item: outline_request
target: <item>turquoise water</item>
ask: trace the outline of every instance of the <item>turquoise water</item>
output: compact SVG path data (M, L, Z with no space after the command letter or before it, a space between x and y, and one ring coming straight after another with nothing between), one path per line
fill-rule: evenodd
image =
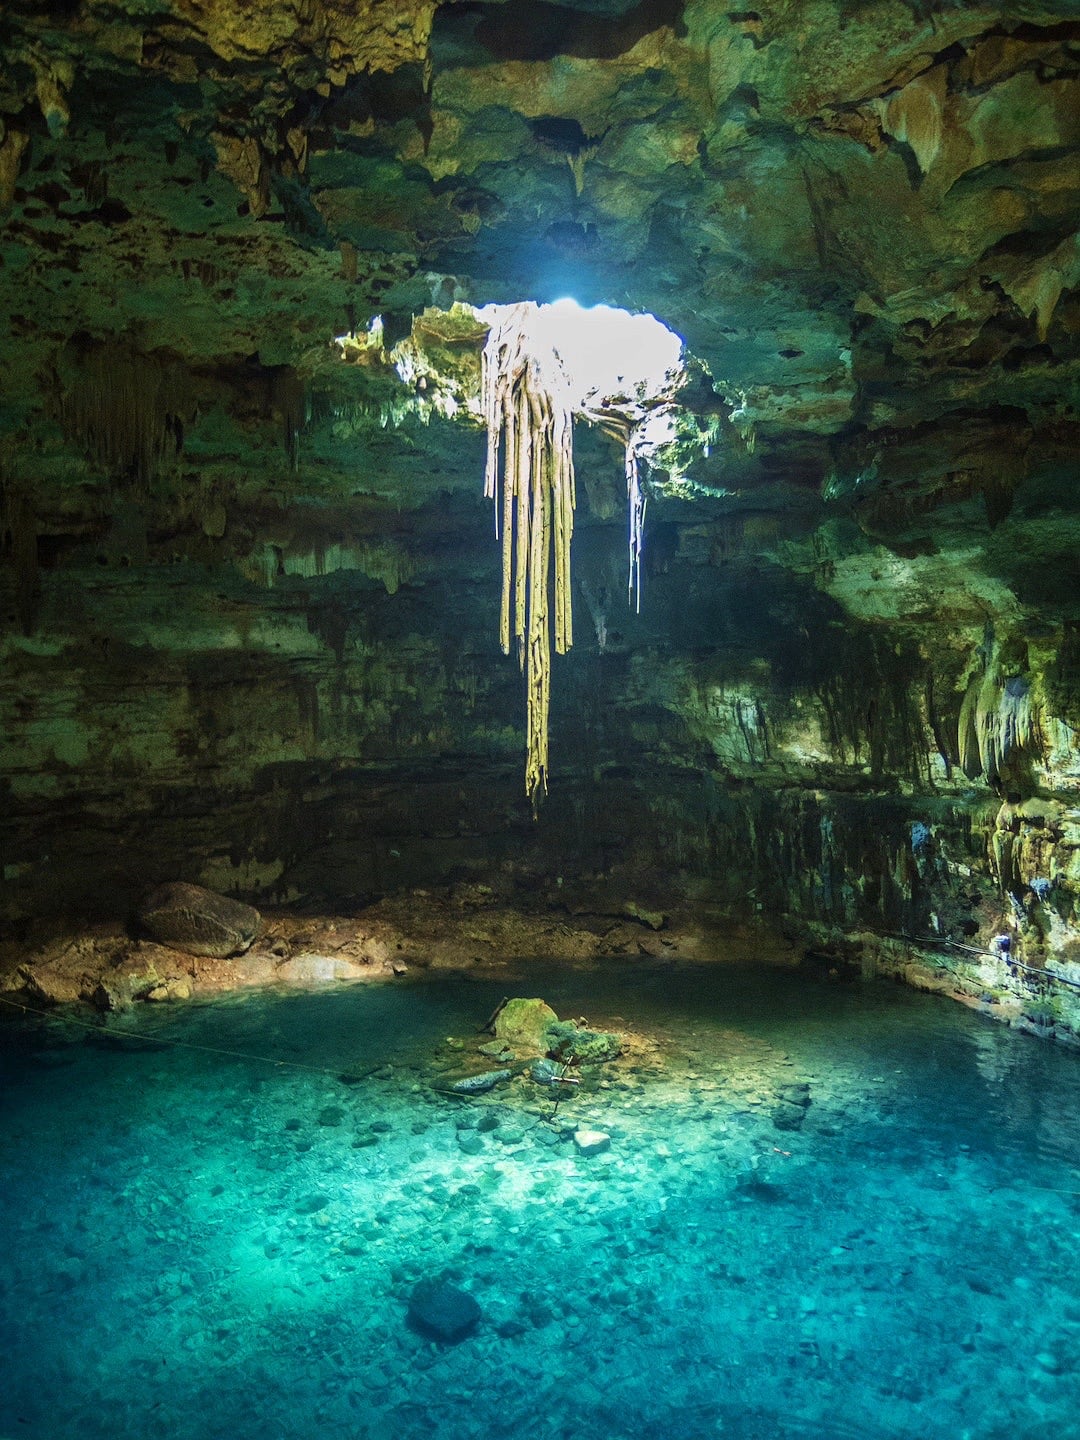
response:
M0 1435L6 1440L212 1440L503 1440L589 1440L785 1440L789 1437L951 1440L1062 1440L1080 1434L1080 1297L1075 1270L1080 1220L1080 1059L935 999L883 984L828 985L784 969L743 965L558 970L537 963L525 978L483 984L448 978L133 1013L116 1021L186 1045L143 1044L53 1021L0 1027L5 1182L0 1200ZM558 1105L526 1079L469 1102L437 1093L477 1043L476 1031L504 994L542 994L564 1016L631 1031L649 1043L631 1058L599 1069ZM460 1343L444 1345L409 1328L407 1302L420 1279L445 1275L479 1302L483 1319ZM584 1158L567 1132L580 1125L610 1134L610 1150Z

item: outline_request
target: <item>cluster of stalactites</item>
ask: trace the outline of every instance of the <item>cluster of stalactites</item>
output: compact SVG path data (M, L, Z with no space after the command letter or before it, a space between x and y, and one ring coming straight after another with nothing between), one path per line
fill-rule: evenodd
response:
M984 670L972 677L961 705L958 726L958 759L965 774L972 778L982 774L988 777L998 777L1014 749L1036 754L1041 749L1042 738L1038 711L1025 678L1019 674L1008 674L996 653Z
M514 307L492 329L483 353L482 400L487 431L485 494L494 502L496 530L502 545L501 645L505 654L515 645L525 678L527 706L527 744L525 786L535 813L547 790L551 652L565 653L572 644L570 556L575 500L572 440L573 406L570 383L556 351L535 354L528 342L528 320L535 306L528 302Z
M70 351L78 372L60 401L60 420L67 434L84 448L91 459L111 474L128 477L141 487L147 485L164 465L171 463L182 451L185 425L195 412L189 376L179 363L153 355L137 353L105 344L84 352Z

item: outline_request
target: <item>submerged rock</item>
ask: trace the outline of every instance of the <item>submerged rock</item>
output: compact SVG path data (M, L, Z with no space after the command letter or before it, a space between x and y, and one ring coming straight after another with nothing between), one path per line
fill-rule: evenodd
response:
M138 924L158 943L200 957L223 958L242 953L252 946L262 924L261 915L255 908L182 881L160 885L144 898L137 911Z
M485 1093L511 1078L511 1071L506 1069L489 1071L461 1079L453 1083L451 1088L455 1093L470 1094L476 1094Z
M804 1122L806 1111L802 1106L790 1103L782 1100L771 1112L771 1117L774 1127L780 1130L789 1131L799 1130Z
M781 1087L776 1093L777 1103L771 1114L772 1121L776 1129L791 1131L800 1129L806 1117L806 1112L811 1103L810 1088L806 1082L800 1082Z
M516 1057L513 1051L507 1047L504 1042L497 1040L482 1044L478 1047L479 1053L496 1060L506 1063L513 1061Z
M573 1021L556 1021L547 1027L545 1035L547 1053L554 1058L565 1061L572 1056L578 1063L597 1063L617 1058L623 1049L620 1036L610 1032L597 1032L579 1026Z
M777 1092L778 1098L784 1102L806 1108L811 1105L810 1086L805 1082L798 1082L781 1087Z
M573 1137L575 1146L579 1154L589 1156L601 1153L609 1149L611 1143L610 1136L604 1132L588 1129L580 1129L575 1131Z
M479 1305L473 1296L455 1286L444 1278L429 1278L418 1283L410 1297L407 1317L410 1324L422 1333L444 1342L453 1343L462 1339L472 1331L480 1321L482 1313Z

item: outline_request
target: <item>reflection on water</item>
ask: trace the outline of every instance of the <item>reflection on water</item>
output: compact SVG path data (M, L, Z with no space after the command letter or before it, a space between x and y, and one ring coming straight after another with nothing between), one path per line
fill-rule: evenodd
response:
M1071 1434L1080 1397L1080 1305L1072 1271L1080 1214L1078 1059L942 1002L888 985L822 985L783 968L742 964L559 969L537 963L527 980L471 981L458 977L137 1013L118 1022L184 1046L139 1043L53 1024L0 1030L5 1126L0 1333L6 1359L0 1433L30 1440L306 1436L364 1440L486 1440L521 1429L533 1437L843 1437L995 1440ZM467 1056L480 1026L505 994L542 994L561 1015L633 1032L642 1042L628 1059L599 1070L559 1103L523 1079L470 1103L437 1092L443 1075ZM405 1311L418 1281L446 1275L480 1302L483 1320L461 1343L442 1345L408 1327ZM571 1139L575 1125L610 1134L610 1150L584 1158Z

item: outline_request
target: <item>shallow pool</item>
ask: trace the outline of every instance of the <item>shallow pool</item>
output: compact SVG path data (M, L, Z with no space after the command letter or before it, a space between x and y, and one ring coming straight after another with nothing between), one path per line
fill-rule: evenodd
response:
M210 1440L504 1440L788 1439L947 1440L1060 1440L1080 1434L1080 1056L1014 1033L948 1003L881 983L828 984L785 968L747 963L559 969L540 962L506 981L440 978L132 1013L104 1028L31 1020L0 1026L4 1163L0 1216L0 1436L5 1440ZM553 1094L523 1078L470 1101L440 1093L477 1045L479 1028L505 994L543 995L561 1015L636 1034L636 1052ZM476 1297L483 1318L461 1342L442 1345L406 1323L417 1282L436 1276ZM612 1138L603 1154L579 1155L572 1130L601 1129ZM154 1038L135 1043L116 1030L137 1029Z

